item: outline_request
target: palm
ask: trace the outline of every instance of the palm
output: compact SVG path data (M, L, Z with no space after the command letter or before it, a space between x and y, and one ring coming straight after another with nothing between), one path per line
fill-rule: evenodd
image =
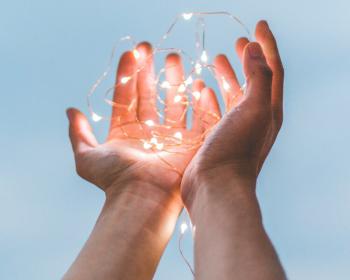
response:
M186 104L182 102L174 102L174 97L178 92L176 86L169 88L165 102L165 111L164 124L161 124L156 110L156 95L154 84L153 62L151 58L151 48L146 42L137 47L141 55L141 61L136 61L131 51L125 53L120 60L117 76L117 81L126 76L130 76L137 71L138 63L144 63L136 78L131 79L120 87L116 86L113 103L123 105L113 108L110 131L106 143L98 144L84 115L75 109L71 110L71 133L71 137L76 157L77 170L81 176L105 190L112 185L122 185L115 182L136 181L142 181L161 188L173 191L179 191L182 174L202 141L202 136L218 119L203 117L203 112L210 110L219 117L220 113L215 94L211 89L204 89L204 83L198 80L193 83L193 90L202 92L201 100L194 102L192 126L191 130L186 128ZM166 64L166 76L171 85L183 83L184 75L181 60L178 55L172 54L167 57Z

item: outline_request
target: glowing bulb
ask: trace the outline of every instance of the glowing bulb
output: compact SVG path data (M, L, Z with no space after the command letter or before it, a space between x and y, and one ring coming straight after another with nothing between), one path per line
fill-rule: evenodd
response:
M150 140L150 143L156 145L158 142L156 138L154 137L153 136Z
M94 122L98 122L103 119L102 118L102 117L97 114L93 112L92 115L92 119Z
M190 20L192 18L193 14L194 13L183 13L182 15L185 20Z
M201 95L199 91L196 91L192 92L192 94L197 101L200 99L200 95Z
M182 100L182 96L180 95L176 95L174 98L174 103L177 103L181 101Z
M121 83L124 84L125 84L132 78L130 77L122 77L121 79Z
M145 123L147 126L151 127L155 125L154 121L152 120L146 120Z
M226 91L230 90L230 88L231 88L229 84L224 77L222 78L223 82L223 89Z
M178 92L182 93L186 91L186 86L183 84L181 84L178 88Z
M174 135L174 137L180 140L184 139L183 138L183 136L181 132L176 132Z
M155 144L157 149L160 150L162 150L164 146L164 144L162 143L157 143Z
M202 70L202 67L200 63L196 63L195 66L195 71L197 75L200 75Z
M144 142L143 147L147 150L149 150L152 146L150 143L146 142Z
M189 85L193 83L193 79L192 76L189 76L185 81L185 85Z
M140 54L138 50L136 49L134 49L133 52L133 54L136 59L140 58Z
M164 81L161 83L161 87L164 88L169 89L171 87L169 82L168 81Z
M181 234L184 234L188 228L188 224L187 226L186 222L183 222L180 227Z
M204 49L201 55L201 61L205 63L208 61L208 57L206 52Z

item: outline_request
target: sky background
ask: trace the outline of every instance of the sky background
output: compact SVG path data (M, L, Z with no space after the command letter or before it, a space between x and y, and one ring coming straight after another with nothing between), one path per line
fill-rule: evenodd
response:
M104 201L104 195L100 190L79 178L75 173L74 162L68 137L65 110L68 106L75 106L87 112L85 96L90 86L103 71L114 40L128 33L133 34L137 39L155 41L166 29L177 13L188 11L205 11L226 10L240 17L252 31L259 18L267 19L278 40L286 72L284 126L259 178L258 193L266 227L290 279L350 279L350 178L349 155L350 131L348 127L350 95L349 91L350 41L350 3L345 0L325 1L305 0L283 1L278 0L210 1L163 1L159 0L143 1L40 0L22 1L13 0L0 3L0 83L1 87L0 126L0 279L24 279L29 280L60 279L74 259L90 233ZM191 275L181 259L177 249L178 229L161 260L155 280L191 280ZM227 42L226 32L218 32L223 39L212 42L215 47ZM191 256L191 240L188 234L185 239L185 253ZM103 138L103 127L95 125L96 133ZM223 27L217 23L217 30Z

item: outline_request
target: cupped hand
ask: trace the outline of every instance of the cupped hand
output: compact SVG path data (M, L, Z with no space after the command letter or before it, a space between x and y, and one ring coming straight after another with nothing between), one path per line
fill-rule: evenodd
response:
M266 21L261 21L257 25L255 34L257 41L250 43L246 38L242 38L237 41L236 48L237 53L243 65L246 82L246 92L242 95L234 72L227 58L222 54L215 59L216 73L227 108L228 112L214 128L187 168L182 183L182 195L186 206L190 208L197 192L205 182L212 181L218 190L221 185L226 185L235 180L239 180L255 182L262 166L274 142L282 124L283 67L274 37ZM223 80L228 83L230 87L222 85Z
M165 128L160 123L156 103L156 90L154 82L154 69L151 44L147 43L140 43L137 48L139 55L137 59L131 51L123 54L120 60L117 73L117 85L123 77L132 77L127 83L116 86L113 101L118 105L113 107L109 135L105 143L99 144L94 135L87 119L79 110L71 108L66 111L70 122L70 136L75 157L77 171L80 176L101 188L107 194L117 194L125 191L138 194L150 198L160 195L169 197L181 207L180 189L181 175L197 149L199 145L194 145L190 149L187 141L182 141L166 150L167 143L161 142L150 144L148 140L153 135L159 133L166 137L179 137L196 141L201 138L203 133L217 120L204 118L202 113L209 109L215 114L220 115L219 107L214 93L211 89L205 88L204 81L196 80L193 85L193 91L203 92L201 98L193 103L193 125L191 130L186 128L186 102L174 102L174 96L179 93L177 86L171 86L167 91L165 103ZM171 85L177 85L183 82L184 74L181 58L176 54L170 54L166 59L166 78ZM147 151L139 139L148 139ZM132 76L137 70L141 69L136 76ZM181 96L186 101L186 95Z

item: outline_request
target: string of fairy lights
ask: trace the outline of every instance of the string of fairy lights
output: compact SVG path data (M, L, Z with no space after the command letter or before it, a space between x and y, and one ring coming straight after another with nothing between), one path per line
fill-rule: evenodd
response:
M162 122L157 122L152 119L127 122L114 119L126 139L135 140L145 152L152 152L164 163L170 168L181 174L181 172L163 157L164 153L181 153L176 147L180 146L183 151L195 150L201 145L208 131L186 137L181 130L174 130L174 126L185 118L190 108L194 109L194 102L198 102L201 97L201 92L192 89L193 81L202 77L203 70L207 70L220 84L222 90L227 92L231 91L231 84L223 77L217 77L214 65L210 63L210 59L206 45L206 18L216 16L225 17L238 24L248 38L251 38L249 30L236 16L224 11L217 12L188 12L177 15L165 33L151 51L150 58L162 53L175 53L188 61L191 68L181 81L173 83L166 79L165 73L171 66L161 68L154 78L155 97L156 101L154 104L150 102L149 106ZM112 50L106 70L102 74L93 85L87 95L87 103L91 118L95 123L104 120L110 120L116 116L106 116L94 110L92 99L97 90L113 69L115 56L121 44L129 44L135 59L140 59L140 54L137 48L137 43L132 36L124 36L117 41ZM193 57L180 48L162 48L164 41L168 39L175 27L181 21L187 22L195 20L195 56ZM103 101L115 110L124 110L129 111L134 110L138 99L131 100L129 104L118 103L114 97L115 93L137 76L147 65L147 57L144 64L140 64L136 71L130 75L121 77L103 94ZM159 92L170 90L177 92L173 96L173 104L183 105L184 109L179 119L171 119L161 107L166 108L166 97ZM180 224L179 250L182 257L194 276L194 271L190 263L186 258L182 249L182 241L185 233L189 227L185 220ZM215 122L219 121L220 116L206 108L196 106L196 110L199 110ZM227 94L230 99L225 101L227 112L233 107L236 96ZM126 128L132 124L139 129L130 131ZM245 84L241 88L240 95L244 94ZM192 232L194 228L190 225Z

